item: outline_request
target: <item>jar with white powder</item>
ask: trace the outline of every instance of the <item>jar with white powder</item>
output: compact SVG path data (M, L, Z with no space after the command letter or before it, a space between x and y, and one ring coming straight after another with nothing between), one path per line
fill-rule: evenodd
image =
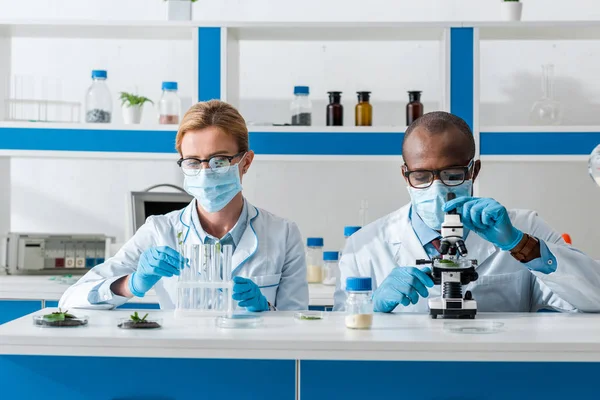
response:
M372 281L370 277L349 277L346 281L346 290L347 296L345 306L346 313L345 322L347 328L352 329L370 329L373 321Z
M323 248L324 242L323 238L308 238L307 241L306 260L307 266L307 277L308 283L321 283L323 279Z

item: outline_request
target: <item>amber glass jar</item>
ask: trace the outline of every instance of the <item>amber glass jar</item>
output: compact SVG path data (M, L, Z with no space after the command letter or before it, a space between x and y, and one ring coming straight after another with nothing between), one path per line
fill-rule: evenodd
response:
M355 126L372 126L372 106L369 102L371 92L364 91L362 92L357 92L358 98L358 103L355 109Z
M328 92L330 102L327 106L326 113L326 122L327 126L343 126L343 107L341 103L341 96L342 92L334 92Z
M423 105L420 101L422 91L409 91L409 102L406 106L406 124L407 126L411 125L413 121L414 121L423 115L424 109Z

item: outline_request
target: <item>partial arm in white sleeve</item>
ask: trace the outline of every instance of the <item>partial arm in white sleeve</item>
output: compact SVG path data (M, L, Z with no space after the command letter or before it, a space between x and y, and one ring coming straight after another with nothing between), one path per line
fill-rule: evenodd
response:
M286 241L286 254L279 285L277 292L275 307L279 310L304 310L308 309L309 297L306 266L305 251L300 231L295 223L290 223L288 230Z
M155 245L157 235L155 225L153 221L154 217L149 217L146 222L126 244L119 250L115 256L110 258L103 263L93 268L88 272L77 282L65 291L59 302L59 306L64 309L82 308L97 309L112 309L127 302L129 298L116 295L110 289L113 282L136 271L139 258L143 251Z
M560 234L555 231L535 213L528 214L527 225L530 229L525 232L543 241L556 260L555 267L548 265L540 271L529 269L542 284L535 284L532 302L532 311L546 307L567 311L574 310L585 312L600 312L600 264L588 256L565 243ZM547 263L554 262L548 259Z

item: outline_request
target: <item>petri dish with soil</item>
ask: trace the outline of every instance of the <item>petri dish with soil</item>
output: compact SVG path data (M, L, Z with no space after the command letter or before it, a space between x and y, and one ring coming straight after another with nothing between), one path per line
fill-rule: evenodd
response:
M71 327L76 327L85 326L88 324L89 318L88 316L76 316L72 314L68 313L68 311L62 312L59 308L59 311L48 314L42 315L37 315L33 316L33 322L35 326L42 327L52 327L56 328Z
M158 329L162 327L162 319L149 319L147 313L142 317L136 312L128 318L122 318L118 319L117 326L121 329Z

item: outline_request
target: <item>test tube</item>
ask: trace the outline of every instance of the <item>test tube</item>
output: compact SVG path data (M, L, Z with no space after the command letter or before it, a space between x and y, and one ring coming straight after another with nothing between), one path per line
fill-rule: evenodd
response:
M226 311L228 316L231 316L233 313L233 309L232 288L231 284L232 276L232 263L233 245L224 245L223 248L223 260L222 277L224 282L230 283L230 285L223 289L223 299Z
M212 263L212 246L209 244L203 244L202 247L202 261L200 275L200 280L203 282L210 282L211 278L211 269L210 267ZM199 304L199 308L203 310L207 310L210 306L209 301L210 301L209 292L210 289L204 287L199 290L200 294Z

